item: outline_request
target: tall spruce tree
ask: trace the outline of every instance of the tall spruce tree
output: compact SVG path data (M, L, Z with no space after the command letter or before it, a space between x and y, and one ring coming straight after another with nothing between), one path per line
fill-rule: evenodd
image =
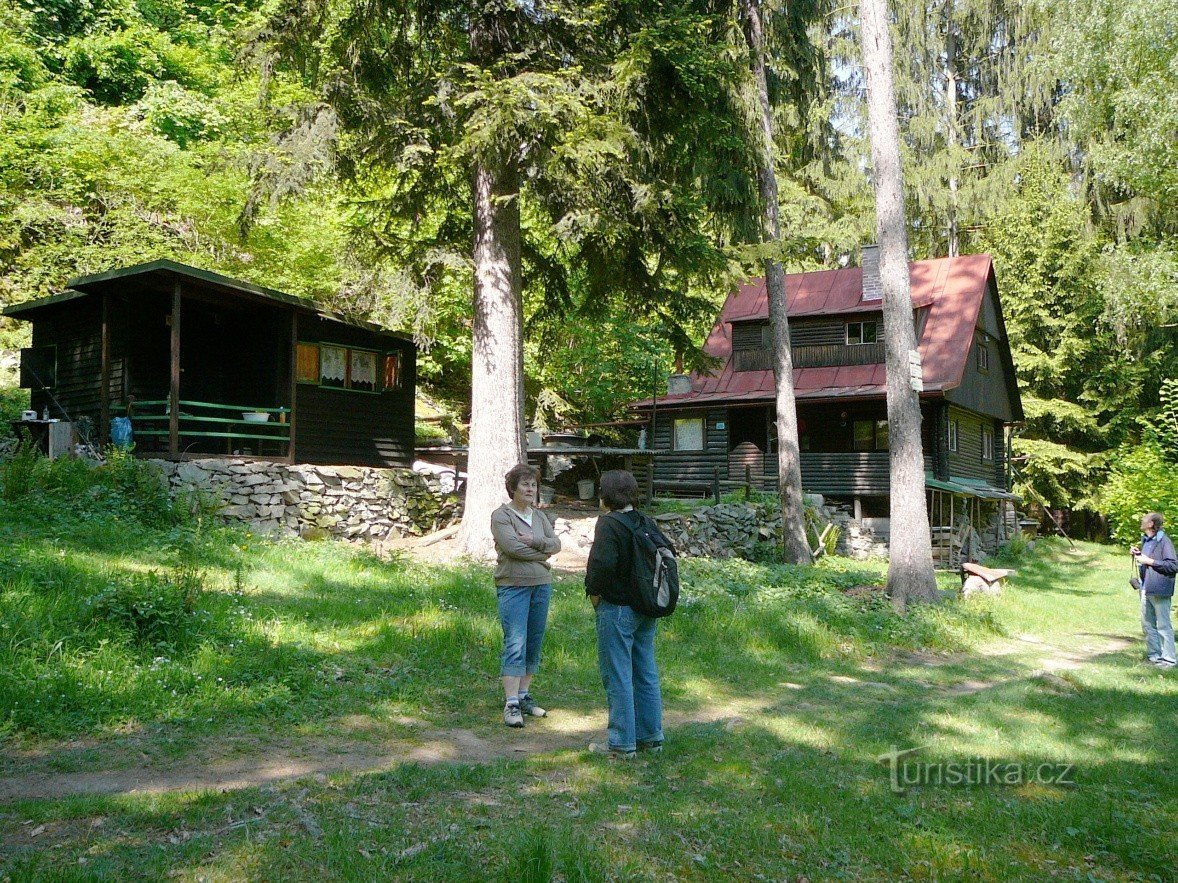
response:
M860 0L864 71L866 75L868 111L882 283L890 455L890 520L892 525L887 586L896 608L903 610L912 599L932 600L937 592L931 549L931 535L926 504L919 401L909 382L909 354L916 351L908 261L908 248L899 134L892 74L892 50L886 0Z
M522 292L530 284L538 290L537 315L574 311L588 322L607 305L624 298L636 317L655 316L680 352L695 348L687 325L712 303L697 293L699 280L726 268L716 228L727 223L735 236L750 199L751 178L724 21L689 3L576 3L571 0L373 3L357 0L290 1L273 16L270 39L322 94L329 111L339 116L341 169L371 193L365 209L374 220L373 237L385 252L411 268L422 286L459 263L464 235L473 276L471 421L464 546L478 557L490 550L489 514L502 495L502 474L523 457Z

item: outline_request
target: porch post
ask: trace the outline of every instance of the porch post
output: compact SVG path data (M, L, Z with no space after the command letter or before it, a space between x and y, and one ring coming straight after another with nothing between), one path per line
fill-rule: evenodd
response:
M174 284L172 303L170 351L171 360L170 383L169 432L169 452L174 457L179 455L179 400L181 375L180 364L181 302L181 284L178 277Z
M287 461L291 464L295 464L295 443L297 384L298 332L298 311L291 310L291 325L289 363L290 377L290 411L288 419L288 450ZM383 363L380 370L383 376Z
M110 407L109 399L110 373L110 294L104 291L102 299L101 350L101 372L100 413L96 436L101 447L102 442L109 441Z

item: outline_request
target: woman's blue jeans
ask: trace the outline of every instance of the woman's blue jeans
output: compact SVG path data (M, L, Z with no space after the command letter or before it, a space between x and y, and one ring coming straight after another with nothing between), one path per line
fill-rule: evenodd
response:
M596 618L599 666L608 701L608 746L616 751L634 751L638 745L663 741L661 694L653 644L658 620L637 614L630 606L617 605L602 600L597 607Z
M535 586L497 586L498 610L504 636L504 643L501 659L501 676L517 677L534 674L539 667L552 587L549 583Z

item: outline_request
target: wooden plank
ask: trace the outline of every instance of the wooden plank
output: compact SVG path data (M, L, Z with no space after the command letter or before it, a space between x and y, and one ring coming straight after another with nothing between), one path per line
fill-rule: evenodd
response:
M172 301L170 345L171 364L170 369L170 401L169 452L173 455L179 454L179 419L181 368L180 364L181 296L181 283L178 276L174 284Z
M101 342L100 416L97 437L101 442L109 442L110 408L109 395L111 371L110 358L111 337L110 332L110 312L109 293L105 292L102 297Z
M289 444L287 457L290 463L295 463L296 447L296 405L298 386L297 376L298 372L298 315L297 311L291 311L290 318L291 325L290 344L290 387Z

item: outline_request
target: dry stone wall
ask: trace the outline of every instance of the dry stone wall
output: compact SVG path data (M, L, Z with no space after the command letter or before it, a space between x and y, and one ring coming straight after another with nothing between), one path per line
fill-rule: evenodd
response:
M152 460L163 472L174 494L196 495L218 506L220 516L250 524L256 530L267 533L377 540L391 536L422 535L450 524L461 514L458 498L443 493L438 478L407 469L300 465L218 459L202 459L180 463Z
M756 543L780 544L782 540L780 512L776 505L744 503L723 504L700 508L690 513L671 513L655 516L661 530L674 544L680 555L721 558L750 556ZM847 507L827 502L819 495L808 495L807 505L814 510L821 524L834 523L840 531L836 549L838 554L860 559L871 557L887 557L888 544L864 524L854 519Z

